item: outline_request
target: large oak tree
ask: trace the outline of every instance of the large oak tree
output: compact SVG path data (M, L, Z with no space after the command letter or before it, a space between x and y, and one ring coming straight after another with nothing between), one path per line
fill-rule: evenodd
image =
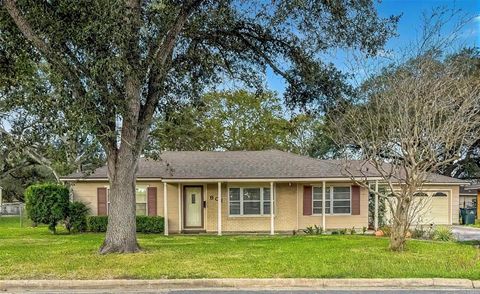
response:
M70 116L81 119L83 123L101 143L107 155L108 173L110 183L111 203L107 233L100 252L135 252L139 250L135 232L135 177L138 160L149 132L153 116L160 102L171 100L192 99L206 88L233 79L240 80L250 87L261 86L265 71L268 67L288 83L285 99L290 103L339 98L343 94L344 78L335 67L322 61L322 54L332 48L354 48L374 55L391 35L398 18L392 17L385 19L378 17L373 1L326 0L322 1L295 1L171 0L79 1L57 0L44 1L22 0L1 0L0 19L1 56L8 59L22 58L48 66L51 73L50 85L66 100L63 104L70 109Z

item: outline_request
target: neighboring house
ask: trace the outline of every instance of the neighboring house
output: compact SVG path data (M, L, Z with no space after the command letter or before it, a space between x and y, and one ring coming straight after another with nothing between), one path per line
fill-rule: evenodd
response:
M279 151L194 152L163 152L159 161L142 158L139 162L137 176L136 204L137 214L169 216L165 219L166 233L199 232L214 232L220 234L224 232L292 232L314 225L321 226L326 229L343 228L354 228L360 229L368 226L368 190L354 184L351 178L352 174L359 179L367 179L373 184L381 180L374 170L364 167L359 161L321 160ZM466 183L460 180L431 173L424 191L438 196L432 198L432 207L429 216L434 224L451 224L458 223L459 186ZM62 179L72 183L73 199L87 203L94 215L107 215L109 204L109 187L106 167L101 167L86 177L76 173ZM218 199L222 200L219 207Z
M477 190L475 189L469 189L469 186L462 186L461 188L460 186L459 194L460 208L476 208L477 206Z

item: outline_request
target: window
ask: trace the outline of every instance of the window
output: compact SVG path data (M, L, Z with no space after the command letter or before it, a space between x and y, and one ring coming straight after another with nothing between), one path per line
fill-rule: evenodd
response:
M136 189L136 215L147 215L147 187L143 186L137 186ZM107 214L109 213L110 209L110 190L111 189L107 188Z
M326 214L351 214L351 192L350 187L326 187L325 204L326 202L325 211ZM313 193L312 197L313 205L313 214L322 214L322 187L313 187Z
M271 194L269 188L253 187L246 188L229 188L229 215L263 215L270 214L271 204Z
M437 192L433 194L433 197L447 197L447 194L443 192Z
M314 187L313 190L313 214L322 214L322 188L320 187ZM330 187L326 187L326 198L325 196L326 201L325 214L330 214L331 201L330 200Z
M428 194L427 194L423 192L417 192L412 196L417 197L428 197Z
M147 187L141 187L137 186L136 189L136 215L147 215Z
M332 195L333 203L332 208L333 206L333 214L350 214L351 198L351 194L350 187L333 187L333 191Z

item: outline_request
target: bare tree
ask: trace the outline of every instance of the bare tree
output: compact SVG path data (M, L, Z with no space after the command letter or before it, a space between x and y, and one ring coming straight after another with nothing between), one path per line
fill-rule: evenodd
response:
M406 234L412 224L416 221L428 202L415 196L430 179L431 173L452 162L461 158L466 146L478 139L474 131L480 125L480 82L471 76L462 74L462 69L448 58L443 58L434 52L428 52L401 65L386 69L383 73L365 82L360 90L362 97L359 102L346 108L341 114L337 114L336 118L332 124L335 141L349 150L357 150L354 155L362 160L360 166L347 167L353 177L354 171L360 170L365 174L373 171L381 176L387 186L386 192L379 195L386 198L391 214L392 230L390 248L396 251L404 250ZM361 186L370 187L366 181L356 179Z

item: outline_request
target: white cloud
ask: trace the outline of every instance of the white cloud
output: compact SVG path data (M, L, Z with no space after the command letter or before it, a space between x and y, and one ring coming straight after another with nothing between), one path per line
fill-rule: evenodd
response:
M474 17L473 20L475 22L479 22L480 24L480 15L478 15Z

